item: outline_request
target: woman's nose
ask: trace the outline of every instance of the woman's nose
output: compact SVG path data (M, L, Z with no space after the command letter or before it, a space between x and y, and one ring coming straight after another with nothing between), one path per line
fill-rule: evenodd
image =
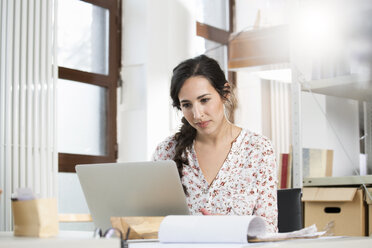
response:
M193 115L194 119L200 119L202 116L202 112L199 106L194 106L193 111Z

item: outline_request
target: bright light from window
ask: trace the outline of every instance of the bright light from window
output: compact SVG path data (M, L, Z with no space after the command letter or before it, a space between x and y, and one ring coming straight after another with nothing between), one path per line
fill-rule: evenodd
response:
M337 51L343 41L342 33L343 29L343 24L341 16L340 8L332 4L327 4L321 1L308 1L307 4L304 4L295 19L297 23L294 23L294 35L296 39L296 43L298 42L301 44L295 44L303 47L301 48L307 50L303 52L314 53L315 56L326 51L328 53L333 51Z

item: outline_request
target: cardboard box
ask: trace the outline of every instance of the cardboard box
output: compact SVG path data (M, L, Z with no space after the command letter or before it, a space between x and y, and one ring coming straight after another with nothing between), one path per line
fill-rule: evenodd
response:
M58 217L57 208L57 202L56 198L50 198L46 199L40 199L20 201L12 201L12 207L14 222L14 236L20 236L43 237L41 238L52 237L58 235L59 229Z
M368 215L367 213L368 219L368 233L367 231L368 236L372 236L372 188L368 188L369 194L368 196L367 193L365 198L366 198L367 209Z
M164 217L160 216L153 216L149 217L139 216L128 216L126 217L111 217L110 220L113 227L118 228L122 232L125 237L127 233L130 226L131 230L128 239L158 239L158 233L160 226L161 222L163 221Z
M322 230L326 225L332 221L334 221L331 233L337 236L366 236L366 220L363 189L359 188L339 188L317 187L312 188L303 188L303 195L302 199L304 203L304 223L305 227L316 224L318 230Z

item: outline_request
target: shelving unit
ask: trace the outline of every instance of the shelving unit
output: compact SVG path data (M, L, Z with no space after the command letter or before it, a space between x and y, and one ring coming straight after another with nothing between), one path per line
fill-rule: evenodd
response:
M327 95L345 98L348 98L361 101L371 101L372 97L372 82L368 74L351 74L349 75L341 76L337 77L318 80L310 81L308 84L312 92ZM302 91L308 91L307 86L302 86Z
M368 114L368 109L372 103L372 82L370 76L367 74L349 74L351 75L340 76L336 77L310 81L301 85L302 91L311 91L311 92L328 96L332 96L366 102L364 111L366 112L364 117L365 121L364 125L365 127L365 133L370 134L370 128L367 127L371 125L372 119L371 114ZM371 135L366 135L365 140L366 154L372 158L372 152L370 148L372 145ZM315 179L315 181L310 179L303 179L303 186L314 186L314 182L322 182L322 179ZM299 112L298 114L293 115L294 128L300 129L300 127L296 127L295 122L300 120L301 116ZM344 180L346 184L350 178L344 177L338 177L333 179L339 183ZM371 164L371 159L367 162L367 169L370 173L372 171ZM299 165L294 167L294 174L301 169ZM293 149L301 150L302 148L298 146ZM297 136L293 138L299 141L300 137ZM300 108L295 106L296 102L291 105L295 108ZM294 163L301 163L297 160L296 162L294 157ZM323 180L329 181L329 177ZM370 177L363 177L363 180ZM302 184L297 184L299 188ZM302 96L298 96L299 100ZM312 183L308 182L312 181Z
M372 72L367 69L372 70L372 51L362 45L372 43L372 33L368 25L372 7L370 3L353 2L321 1L321 5L317 5L312 1L299 1L297 5L293 5L292 13L306 14L312 6L312 11L316 12L321 22L317 23L314 19L305 20L305 25L297 24L302 21L298 19L291 20L295 27L296 31L292 33L290 50L291 54L290 60L293 67L292 74L292 103L293 151L298 154L302 152L302 142L303 134L301 122L301 113L302 91L306 91L327 96L338 97L336 98L326 97L321 107L325 106L321 112L327 115L324 119L326 130L333 131L329 136L323 138L324 145L334 145L334 149L338 149L338 159L345 157L349 159L336 164L340 170L341 166L350 165L350 172L352 167L354 176L358 165L356 158L358 158L356 143L362 144L359 136L355 137L356 128L360 128L357 135L362 136L359 131L364 129L364 151L367 156L367 174L372 174L372 135L371 131L372 121L371 107L372 103ZM301 156L293 155L293 175L294 187L313 186L330 183L334 185L372 183L372 176L355 176L323 178L302 178L302 165ZM345 127L356 127L350 131L345 132L344 141L339 138L341 132L337 133L334 128L334 124ZM346 115L357 116L364 112L363 122L356 126L357 120L353 119L349 122L346 118L342 118L343 110ZM351 109L336 109L337 103L344 104ZM343 11L343 16L337 14L340 7ZM335 137L330 143L328 139L331 135ZM344 171L334 174L345 175ZM349 149L345 149L345 144L350 145ZM301 32L305 37L299 37ZM301 91L295 91L300 86ZM296 74L303 74L300 78ZM352 111L357 108L358 113ZM342 125L347 122L351 125ZM351 153L354 159L349 158ZM318 132L314 129L314 135ZM301 70L297 67L302 66Z
M366 135L365 140L365 151L368 156L368 172L372 174L372 76L367 73L340 75L334 77L315 80L300 81L299 77L302 72L299 72L294 62L298 59L298 55L291 46L296 44L291 44L290 35L291 30L288 24L279 26L253 30L243 32L236 35L229 45L229 69L233 70L241 68L248 67L250 71L259 70L265 70L265 67L276 64L286 64L290 65L292 73L291 95L292 103L292 137L293 187L302 187L304 183L309 182L302 179L302 139L303 134L301 129L302 125L301 120L301 98L302 92L306 91L323 95L356 100L360 102L364 102L364 123ZM334 180L346 180L345 178ZM297 52L304 52L303 49Z
M303 186L305 187L326 186L346 186L344 185L351 186L356 186L364 184L367 185L372 185L372 175L369 175L365 176L354 176L334 177L326 177L308 178L304 178L303 181Z
M365 144L367 157L372 157L372 151L370 148L372 145L372 140L368 134L371 132L369 126L371 125L372 119L372 115L367 113L372 103L372 82L367 74L352 74L350 75L311 81L300 84L298 80L297 75L293 75L292 89L293 93L292 100L293 116L292 114L293 136L293 149L294 153L293 160L293 187L313 186L330 183L331 182L339 182L334 185L341 184L347 184L354 181L357 184L372 182L372 177L335 177L331 179L329 178L306 178L302 180L302 163L300 154L302 150L301 109L301 91L312 91L312 93L316 93L328 96L332 96L356 100L365 102L365 123L364 123L366 135ZM367 162L367 172L372 172L371 158ZM295 87L299 85L301 85L301 90L296 92Z

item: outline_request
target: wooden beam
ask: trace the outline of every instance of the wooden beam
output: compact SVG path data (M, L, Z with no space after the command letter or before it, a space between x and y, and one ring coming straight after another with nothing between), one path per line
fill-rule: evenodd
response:
M219 43L224 44L228 44L229 40L230 32L205 24L198 22L196 22L196 27L197 35L209 40Z
M228 65L229 69L236 69L246 67L268 65L268 64L289 63L289 39L288 26L282 25L263 29L243 32L239 34L229 42L229 59Z

